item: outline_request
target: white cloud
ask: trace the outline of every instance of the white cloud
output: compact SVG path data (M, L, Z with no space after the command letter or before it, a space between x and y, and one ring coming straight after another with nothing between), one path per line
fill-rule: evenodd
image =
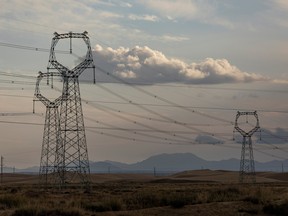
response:
M141 3L152 9L153 9L163 15L165 15L171 17L176 17L189 18L194 18L199 13L199 9L197 5L192 1L187 0L179 1L175 1L169 0L165 1L159 0L142 0Z
M286 84L284 85L288 84L288 80L282 79L284 80L276 79L272 81L274 82L272 83L281 84Z
M233 24L230 21L223 18L217 14L217 8L215 4L210 1L184 0L179 1L169 0L141 0L140 2L149 9L153 10L158 13L165 17L169 20L175 22L176 19L197 20L203 23L214 25L222 26L228 28L233 28Z
M93 1L87 0L83 1L71 0L64 0L60 2L55 0L45 1L41 0L37 1L33 0L27 1L23 1L11 0L1 6L0 12L0 16L8 21L0 23L0 27L13 27L18 28L22 26L24 21L29 29L29 30L38 29L44 27L54 28L54 31L60 31L58 32L69 31L79 31L78 29L88 29L97 26L97 28L101 28L109 26L112 26L111 19L120 18L124 16L116 12L98 9L95 5L102 4L104 3L101 1ZM30 21L32 23L30 24L37 23L36 25L29 25Z
M288 1L286 0L273 0L274 4L280 9L284 10L288 10Z
M169 58L159 51L150 48L146 46L142 47L136 46L132 49L121 47L117 49L109 48L104 48L97 44L93 52L95 64L106 71L122 79L135 82L160 83L170 83L175 82L197 84L227 83L246 82L258 81L263 80L267 80L267 78L256 74L244 72L239 69L235 66L230 64L227 59L218 59L208 58L201 62L188 64L178 59L173 58ZM100 75L100 71L97 75L99 81L111 81L111 77L104 74Z
M128 17L129 19L134 20L141 20L155 22L159 21L159 18L157 16L153 15L149 15L145 14L147 15L142 15L130 14Z
M164 41L173 42L177 42L186 41L190 39L191 38L180 36L175 36L167 35L163 35L162 38Z
M100 11L102 12L98 13L99 16L103 18L123 18L123 16L119 14L106 11Z
M205 23L209 24L216 25L224 27L228 29L234 29L235 25L233 23L228 20L218 17L211 17L210 19L204 20L202 21Z
M122 7L132 8L134 6L130 3L126 2L121 2L120 5Z

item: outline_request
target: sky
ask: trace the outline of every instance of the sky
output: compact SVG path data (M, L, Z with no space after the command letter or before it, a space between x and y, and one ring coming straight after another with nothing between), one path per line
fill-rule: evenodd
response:
M261 141L259 132L253 134L254 158L259 161L282 160L287 159L288 119L288 71L288 2L284 0L255 0L251 1L221 0L124 0L65 0L61 1L25 0L0 0L0 153L4 156L5 166L20 167L39 166L45 115L45 106L40 102L36 102L36 113L32 113L32 103L38 71L46 72L53 33L82 32L87 31L90 39L96 71L96 84L92 83L92 72L89 68L80 75L80 85L89 157L91 161L109 160L130 163L138 162L156 154L169 153L190 152L207 160L219 160L240 157L242 137L237 132L233 134L235 120L237 111L257 111L261 129ZM81 38L72 40L73 55L56 52L57 60L71 69L82 60L88 50ZM255 126L255 115L240 117L239 123L245 130L249 130ZM58 97L59 91L52 90L41 81L42 94L52 99ZM60 51L69 52L69 41L63 40L58 43L55 49ZM55 86L61 89L61 82L55 80Z

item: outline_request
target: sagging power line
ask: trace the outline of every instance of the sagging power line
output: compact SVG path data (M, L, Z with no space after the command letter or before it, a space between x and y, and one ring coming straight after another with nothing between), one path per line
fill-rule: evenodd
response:
M11 43L0 42L0 46L6 47L19 49L28 50L43 52L50 52L50 49L42 48L33 47L29 46L22 45ZM59 50L55 50L56 53L66 54L70 54L70 52L68 51Z
M226 88L225 90L227 90ZM216 87L216 89L217 89L217 88ZM232 90L233 90L233 89L232 88ZM172 106L172 105L171 104L171 106ZM273 112L273 111L272 110L272 112Z

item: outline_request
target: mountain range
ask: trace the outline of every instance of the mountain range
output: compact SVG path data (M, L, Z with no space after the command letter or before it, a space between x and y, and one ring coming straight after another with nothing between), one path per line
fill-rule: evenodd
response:
M232 158L232 159L216 161L208 161L201 158L191 153L175 153L173 154L161 154L150 157L140 162L129 164L111 161L91 162L90 165L91 172L112 172L110 173L119 172L145 172L150 173L157 172L168 173L179 172L187 170L198 170L202 169L221 170L227 170L238 171L240 166L240 160ZM276 160L266 162L259 162L255 161L255 167L256 171L270 171L281 172L285 168L284 164L288 164L288 160L282 161Z
M166 174L172 173L179 172L187 170L198 170L202 169L219 170L224 170L239 171L240 163L239 159L235 159L233 158L225 160L215 161L211 161L205 160L191 153L175 153L173 154L161 154L150 157L140 162L130 164L106 160L107 161L90 162L90 169L91 173L156 173L161 174L168 173ZM280 172L285 171L286 163L288 167L288 160L281 161L277 160L266 162L259 162L255 161L255 171L269 171ZM27 172L31 173L39 171L39 167L35 166L36 167L32 167L24 169L16 169L15 172ZM8 168L3 171L7 173Z

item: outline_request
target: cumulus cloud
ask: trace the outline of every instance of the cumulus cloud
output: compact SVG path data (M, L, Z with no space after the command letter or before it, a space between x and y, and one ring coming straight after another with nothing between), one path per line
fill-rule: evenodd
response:
M265 80L266 78L260 75L244 72L239 69L235 66L229 63L228 59L218 59L208 58L201 62L189 64L179 59L166 57L162 52L152 49L146 46L136 46L132 49L121 47L117 49L110 48L104 48L99 45L96 45L93 51L94 61L97 66L115 76L124 80L136 83L149 83L153 84L160 83L172 83L203 84L247 82ZM97 75L98 81L112 81L113 79L104 73L98 72Z

